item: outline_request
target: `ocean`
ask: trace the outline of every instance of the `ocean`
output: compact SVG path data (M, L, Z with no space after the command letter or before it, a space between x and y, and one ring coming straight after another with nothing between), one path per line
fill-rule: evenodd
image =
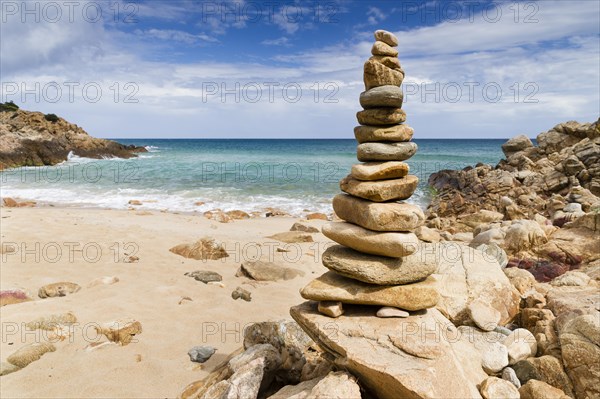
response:
M309 211L330 213L332 197L340 192L338 182L349 173L352 164L356 162L356 141L351 139L332 139L312 140L290 139L114 139L122 143L144 146L150 151L132 159L89 159L70 155L67 161L54 166L14 168L0 173L2 197L15 197L63 206L126 209L130 200L139 200L144 204L136 208L142 209L184 212L202 212L218 208L225 210L263 211L267 207L278 208L297 216ZM430 174L443 169L458 169L481 162L495 165L503 156L501 149L502 139L463 140L455 139L424 139L415 141L419 147L417 154L407 162L413 174L420 178L419 189L408 201L426 207L430 199L427 181Z

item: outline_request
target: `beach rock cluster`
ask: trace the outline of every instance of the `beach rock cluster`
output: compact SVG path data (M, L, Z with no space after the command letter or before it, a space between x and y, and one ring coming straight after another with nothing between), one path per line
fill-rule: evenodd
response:
M441 235L440 239L453 239L458 235L471 235L468 241L473 248L483 244L499 246L508 253L508 266L527 269L541 282L548 282L569 271L584 268L600 259L600 172L600 121L583 124L571 121L557 125L549 131L538 135L536 147L527 136L522 135L511 139L502 146L506 158L495 166L480 164L460 170L443 170L430 176L429 183L436 193L427 212L427 226L436 232L446 231L452 234Z
M43 113L27 111L12 107L0 107L0 170L13 167L53 165L65 161L70 152L78 156L99 159L109 157L130 158L141 152L146 152L146 148L129 145L125 145L109 140L91 137L80 127L61 118L48 118Z

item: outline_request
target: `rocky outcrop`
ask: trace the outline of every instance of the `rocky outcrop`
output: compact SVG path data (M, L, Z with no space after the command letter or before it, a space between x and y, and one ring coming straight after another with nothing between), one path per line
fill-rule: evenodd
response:
M52 165L65 161L70 152L78 156L98 159L110 157L130 158L141 152L146 152L145 148L131 145L127 146L113 141L91 137L80 127L61 118L50 118L42 113L9 108L3 108L0 112L0 170L13 167Z
M443 170L430 176L429 183L437 193L426 213L428 227L453 233L472 232L473 238L470 244L474 248L482 244L496 244L508 253L508 266L528 269L539 282L548 282L565 273L600 259L600 212L600 120L594 123L565 122L537 136L537 147L525 136L517 136L501 146L506 157L495 166L480 164L460 170Z

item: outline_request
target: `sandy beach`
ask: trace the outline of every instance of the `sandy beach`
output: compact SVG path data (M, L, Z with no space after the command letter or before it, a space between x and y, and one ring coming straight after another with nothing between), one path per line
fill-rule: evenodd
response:
M8 398L25 397L69 397L74 398L129 397L143 398L176 397L189 382L201 379L232 352L242 346L244 325L260 321L290 319L289 307L302 301L298 290L324 270L319 258L328 240L318 232L313 235L315 243L285 244L265 237L289 230L297 218L258 218L220 223L198 216L165 213L110 210L47 208L1 208L2 244L17 243L17 252L3 255L1 270L1 288L23 288L32 295L33 301L1 308L2 328L1 361L22 346L34 342L53 341L57 349L20 371L2 377L0 396ZM303 271L305 276L281 282L255 282L234 275L244 260L252 260L257 256ZM131 318L141 322L143 329L136 342L123 346L112 344L89 351L88 344L107 341L96 334L94 326L122 318ZM193 242L205 236L212 237L225 246L230 256L219 260L202 261L184 258L168 251L175 245ZM24 324L38 318L71 311L79 322L68 337L59 343L44 330L26 331ZM83 287L79 292L64 297L39 299L36 292L42 285L67 280ZM190 361L186 352L195 345L212 345L219 351L203 366ZM224 287L199 282L183 274L198 269L215 271L222 275ZM252 292L252 301L232 300L231 293L238 285ZM92 280L105 276L116 276L120 281L111 285L87 286ZM139 257L139 262L129 263L122 261L130 254ZM319 228L324 221L313 220L307 222ZM276 247L286 247L291 252L277 252ZM24 248L34 250L24 255L20 250ZM191 299L180 302L183 296Z

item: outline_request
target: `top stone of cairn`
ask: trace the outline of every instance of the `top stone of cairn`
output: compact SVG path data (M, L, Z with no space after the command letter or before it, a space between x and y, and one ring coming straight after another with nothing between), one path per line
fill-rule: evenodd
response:
M399 42L397 37L392 33L388 31L382 30L377 30L374 34L375 40L383 42L393 47L398 46Z

